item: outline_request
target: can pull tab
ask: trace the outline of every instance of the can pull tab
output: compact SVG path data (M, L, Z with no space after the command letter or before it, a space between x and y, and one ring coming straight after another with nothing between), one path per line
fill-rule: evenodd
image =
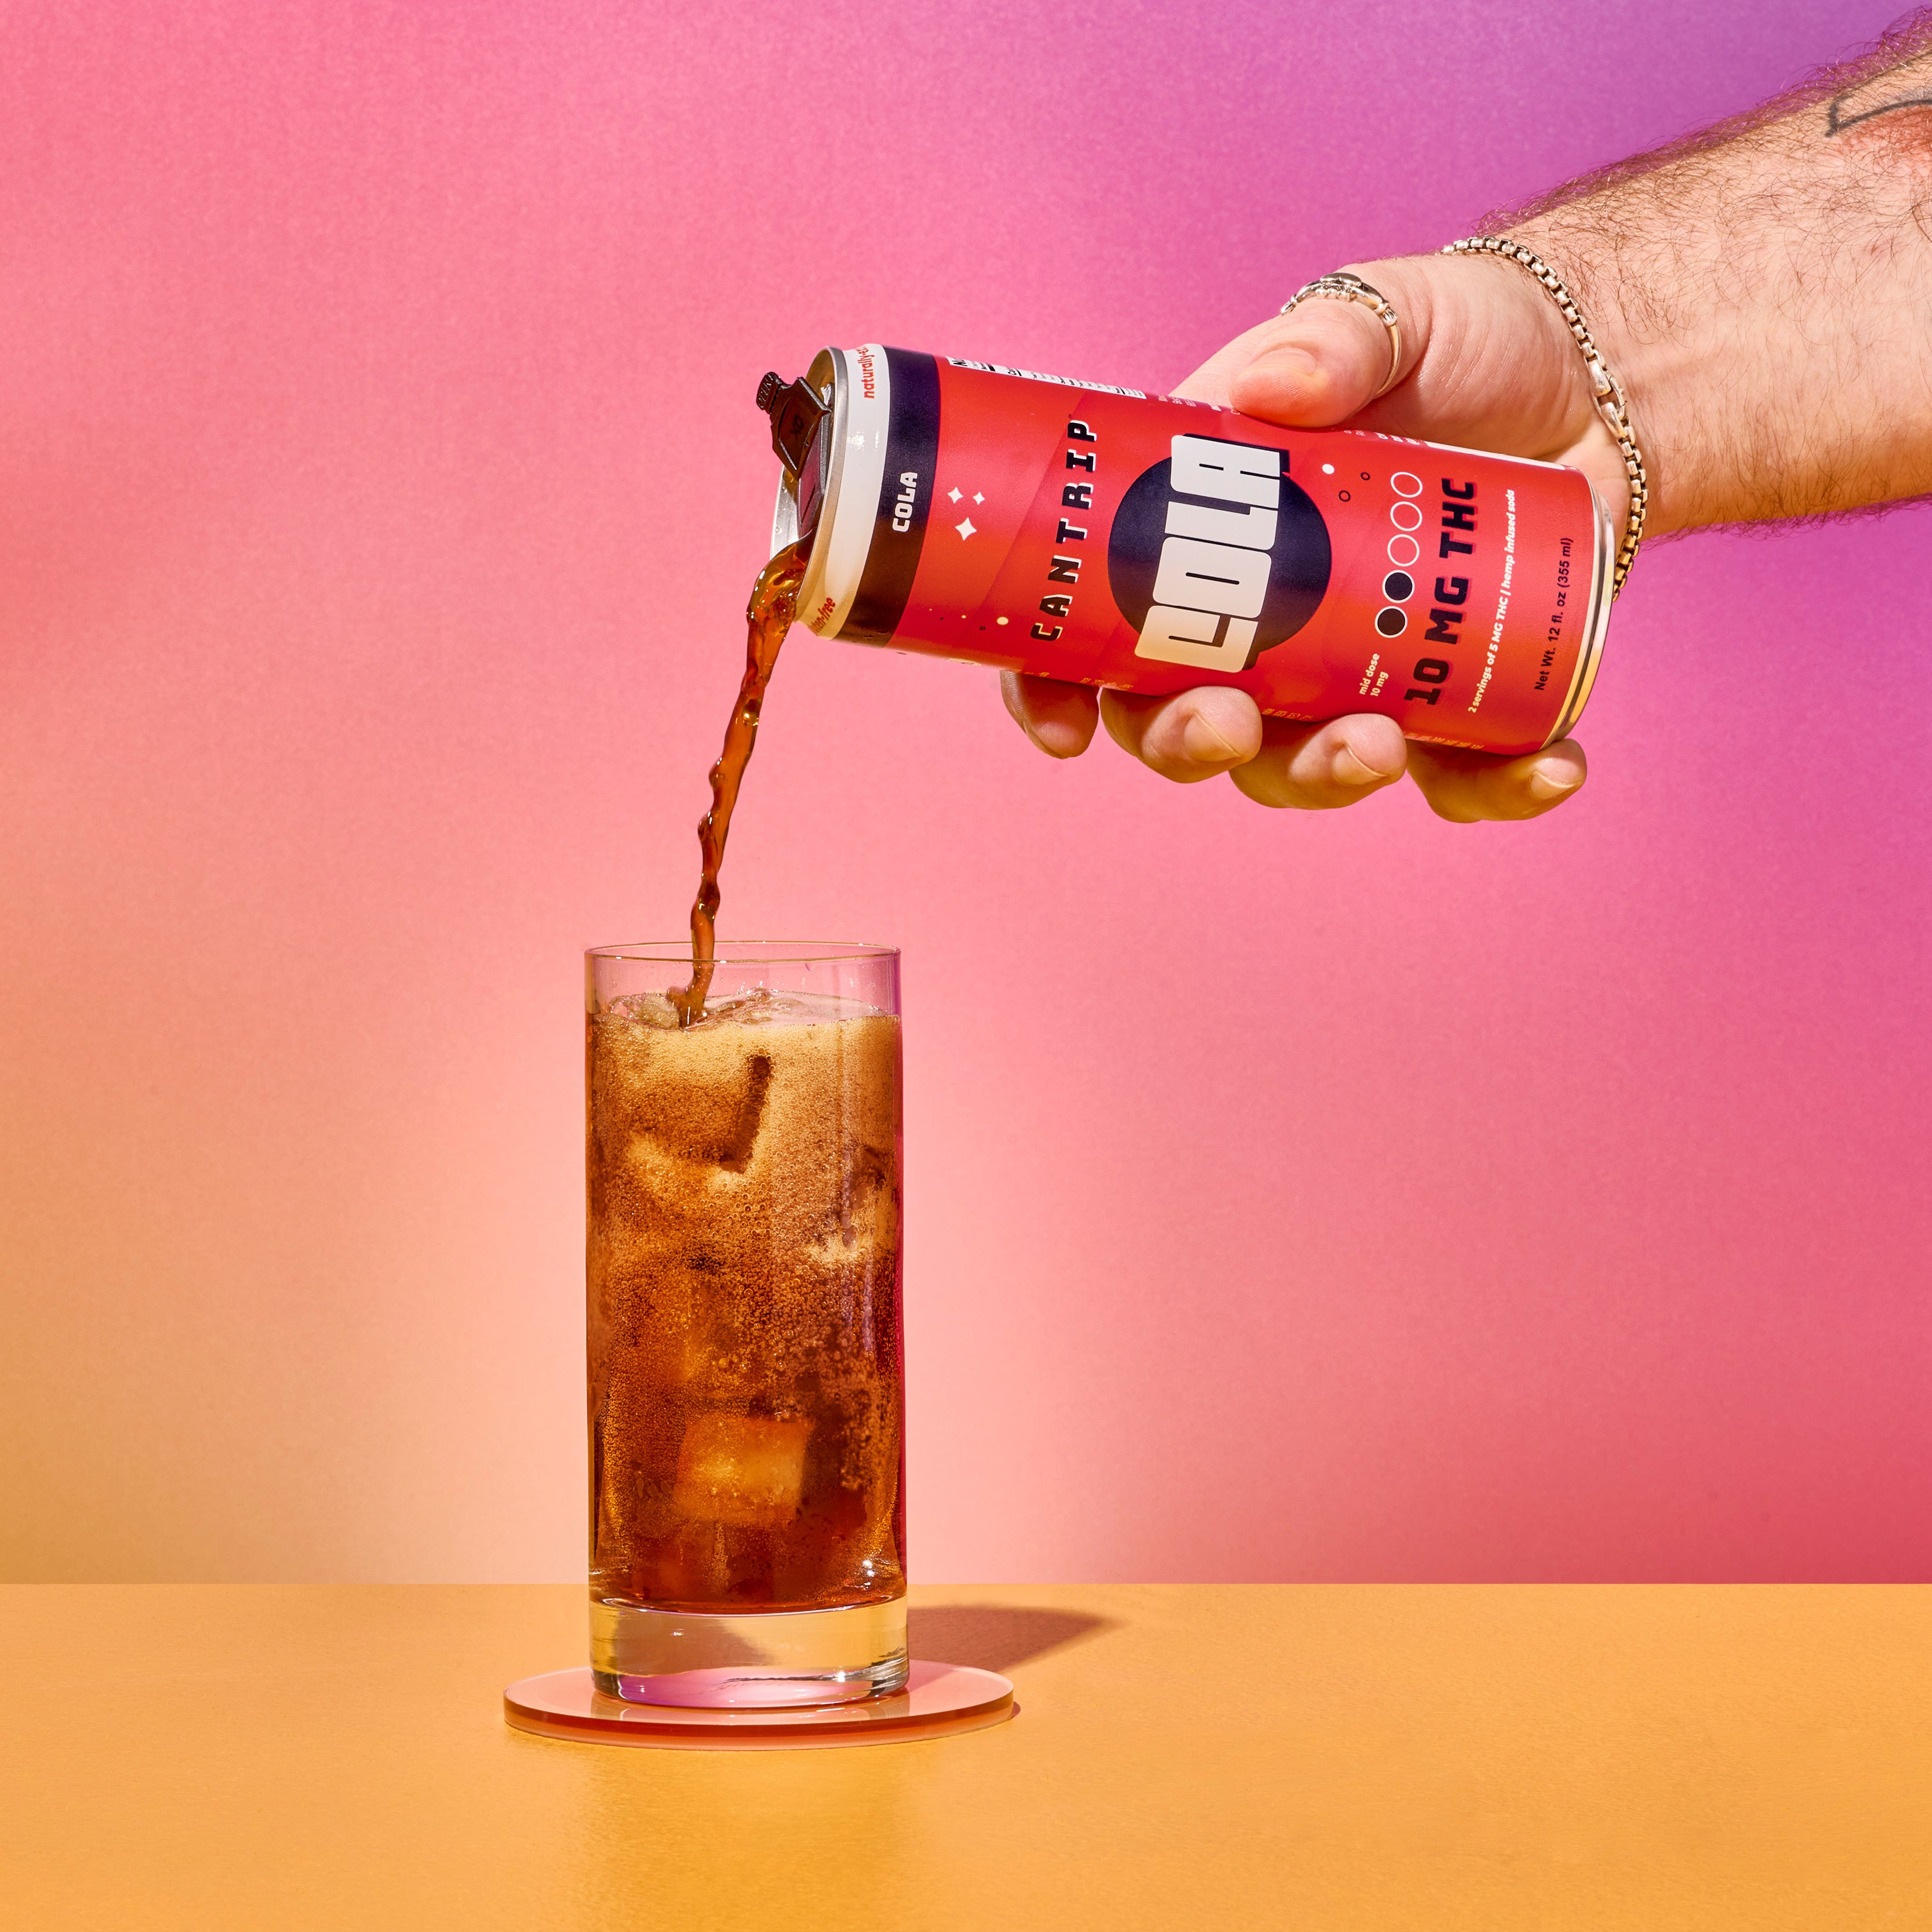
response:
M771 417L772 448L788 471L796 476L803 470L821 422L829 412L826 404L802 377L786 386L776 372L767 372L760 381L757 394L757 406Z

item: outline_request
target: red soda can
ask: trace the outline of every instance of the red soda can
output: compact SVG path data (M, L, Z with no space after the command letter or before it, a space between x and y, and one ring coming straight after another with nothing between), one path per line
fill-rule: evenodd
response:
M758 394L784 469L772 544L809 543L797 615L818 634L1154 695L1212 683L1246 690L1267 715L1306 722L1367 710L1393 717L1411 738L1501 754L1534 751L1572 729L1592 686L1610 608L1614 531L1586 477L1571 468L1367 432L1282 429L1208 404L874 344L822 351L798 383L767 376Z

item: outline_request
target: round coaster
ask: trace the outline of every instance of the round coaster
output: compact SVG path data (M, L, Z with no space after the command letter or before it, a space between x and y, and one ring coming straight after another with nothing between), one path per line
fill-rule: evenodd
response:
M598 1690L588 1666L554 1672L518 1680L504 1692L505 1720L514 1728L556 1738L637 1746L704 1749L781 1749L916 1741L987 1727L1009 1720L1016 1712L1011 1681L987 1670L915 1660L910 1665L908 1684L902 1692L845 1705L784 1708L710 1708L638 1704L610 1697Z

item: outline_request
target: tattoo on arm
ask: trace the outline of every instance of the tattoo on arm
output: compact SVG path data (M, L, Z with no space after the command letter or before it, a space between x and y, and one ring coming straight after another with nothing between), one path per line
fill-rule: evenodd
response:
M1646 441L1661 529L1865 513L1932 492L1932 345L1922 326L1932 278L1932 4L1924 4L1873 44L1750 110L1576 180L1480 224L1490 233L1528 227L1529 246L1558 261L1602 334L1606 314Z
M1828 139L1882 116L1912 108L1932 108L1932 74L1922 74L1911 77L1895 68L1834 96L1828 104L1826 119Z
M1880 118L1906 108L1932 106L1932 5L1922 5L1858 55L1820 71L1761 104L1660 146L1573 179L1519 206L1492 211L1478 225L1482 231L1499 233L1572 202L1684 162L1795 115L1826 107L1826 139L1851 132L1855 127L1876 121L1888 129L1901 124Z

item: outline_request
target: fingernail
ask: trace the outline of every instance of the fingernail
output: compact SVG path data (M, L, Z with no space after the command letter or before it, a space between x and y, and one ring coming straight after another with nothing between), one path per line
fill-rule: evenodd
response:
M1318 356L1311 350L1292 344L1280 344L1265 350L1248 366L1250 369L1265 368L1271 372L1295 376L1304 375L1316 370L1320 365Z
M1574 790L1582 782L1582 774L1564 761L1545 760L1532 767L1528 788L1531 796L1540 802L1563 796Z
M1365 762L1352 746L1345 743L1338 748L1331 765L1331 777L1339 784L1358 788L1383 781L1388 775L1376 770Z
M1198 713L1187 719L1182 734L1182 753L1190 761L1202 764L1219 764L1234 761L1239 753L1214 725Z

